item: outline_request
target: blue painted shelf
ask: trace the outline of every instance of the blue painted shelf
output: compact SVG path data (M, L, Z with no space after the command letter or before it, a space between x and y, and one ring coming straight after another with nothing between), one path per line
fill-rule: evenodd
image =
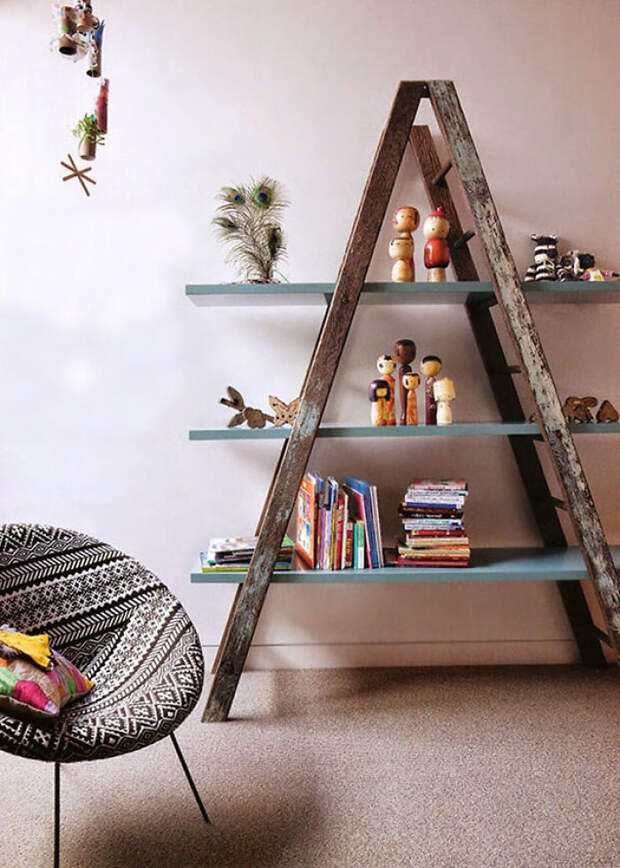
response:
M359 570L319 571L297 568L290 571L273 573L272 582L297 584L304 583L361 583L426 583L504 581L584 581L588 576L580 550L576 548L559 549L547 548L486 548L473 550L469 568L407 568L387 567L375 570ZM191 583L239 584L244 580L246 572L202 573L197 563L191 574ZM620 574L620 545L610 548L616 567Z
M264 305L303 305L324 304L331 299L335 287L334 283L308 283L240 284L186 284L186 294L198 305L241 306ZM472 294L482 297L492 295L492 283L484 281L468 282L463 281L438 284L423 282L408 283L376 282L366 283L360 301L360 305L385 304L461 304ZM620 303L620 282L574 282L544 282L523 284L529 302L541 303Z
M471 422L469 423L458 423L446 426L389 426L384 427L347 425L335 423L322 423L316 436L320 438L382 438L465 436L505 436L512 435L538 437L540 433L537 423L523 422L508 423L498 422ZM238 440L280 440L289 438L292 429L288 427L255 429L237 428L194 429L189 431L189 439L193 441ZM589 423L573 424L569 427L574 434L620 434L620 422L618 423Z

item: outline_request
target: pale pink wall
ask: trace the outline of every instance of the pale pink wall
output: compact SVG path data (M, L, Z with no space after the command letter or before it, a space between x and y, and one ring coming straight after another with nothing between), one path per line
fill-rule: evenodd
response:
M104 62L111 82L110 139L95 163L96 190L90 200L60 180L59 161L73 145L70 127L89 106L95 85L76 67L49 52L50 21L47 3L3 0L0 21L7 34L0 60L4 88L0 170L5 216L0 227L0 364L4 374L0 485L3 518L47 521L82 528L133 551L170 584L188 606L211 653L225 623L231 589L190 587L187 578L195 553L213 535L245 533L254 526L277 454L277 444L189 445L187 428L225 424L228 415L216 402L230 381L259 406L269 392L291 398L297 393L321 318L321 308L198 310L182 296L185 282L216 282L233 278L209 227L219 186L265 170L287 183L292 203L286 222L290 251L287 273L292 281L333 280L389 105L399 79L454 78L518 266L529 264L531 230L556 231L564 244L595 250L603 266L620 265L617 237L618 57L620 6L615 0L414 3L361 0L186 2L175 12L161 0L146 5L101 0L97 9L108 21ZM572 660L575 651L553 587L544 585L272 588L250 662L256 666ZM538 543L507 445L497 439L394 442L321 442L311 465L340 476L350 470L372 477L381 487L386 533L397 532L395 509L401 490L412 474L465 474L472 484L468 523L476 545ZM497 418L463 311L450 308L392 308L360 310L326 414L330 420L365 422L368 412L364 386L374 374L374 359L398 337L413 336L421 351L441 354L457 385L456 420ZM561 394L592 393L619 403L618 307L537 307L535 314ZM611 539L619 543L617 439L606 437L579 440L586 470ZM408 154L392 202L428 205ZM389 277L386 225L370 273L375 280Z

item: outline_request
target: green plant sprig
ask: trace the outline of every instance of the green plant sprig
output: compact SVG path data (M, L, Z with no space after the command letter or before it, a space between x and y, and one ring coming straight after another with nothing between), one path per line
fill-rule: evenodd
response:
M96 115L87 113L78 122L72 132L74 136L78 137L80 144L85 140L94 142L98 145L105 145L105 134L98 126Z

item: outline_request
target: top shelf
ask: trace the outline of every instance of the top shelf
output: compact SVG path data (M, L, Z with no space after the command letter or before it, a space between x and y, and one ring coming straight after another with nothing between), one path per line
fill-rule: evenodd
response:
M335 283L304 283L240 284L186 284L186 293L197 305L224 306L323 305L331 300L335 287ZM491 283L484 281L470 282L463 281L438 284L426 282L405 283L379 282L366 283L360 299L361 305L386 304L463 304L469 296L473 295L482 299L493 294ZM522 284L529 302L548 304L569 303L620 303L620 281L600 282L572 281L568 282L533 282Z

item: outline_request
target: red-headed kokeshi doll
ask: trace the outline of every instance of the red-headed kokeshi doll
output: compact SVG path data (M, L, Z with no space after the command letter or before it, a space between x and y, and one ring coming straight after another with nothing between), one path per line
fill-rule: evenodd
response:
M425 221L423 227L423 233L427 241L424 248L424 263L428 271L428 282L445 282L446 278L445 268L450 264L450 252L447 240L450 229L450 224L445 215L443 207L439 206Z

